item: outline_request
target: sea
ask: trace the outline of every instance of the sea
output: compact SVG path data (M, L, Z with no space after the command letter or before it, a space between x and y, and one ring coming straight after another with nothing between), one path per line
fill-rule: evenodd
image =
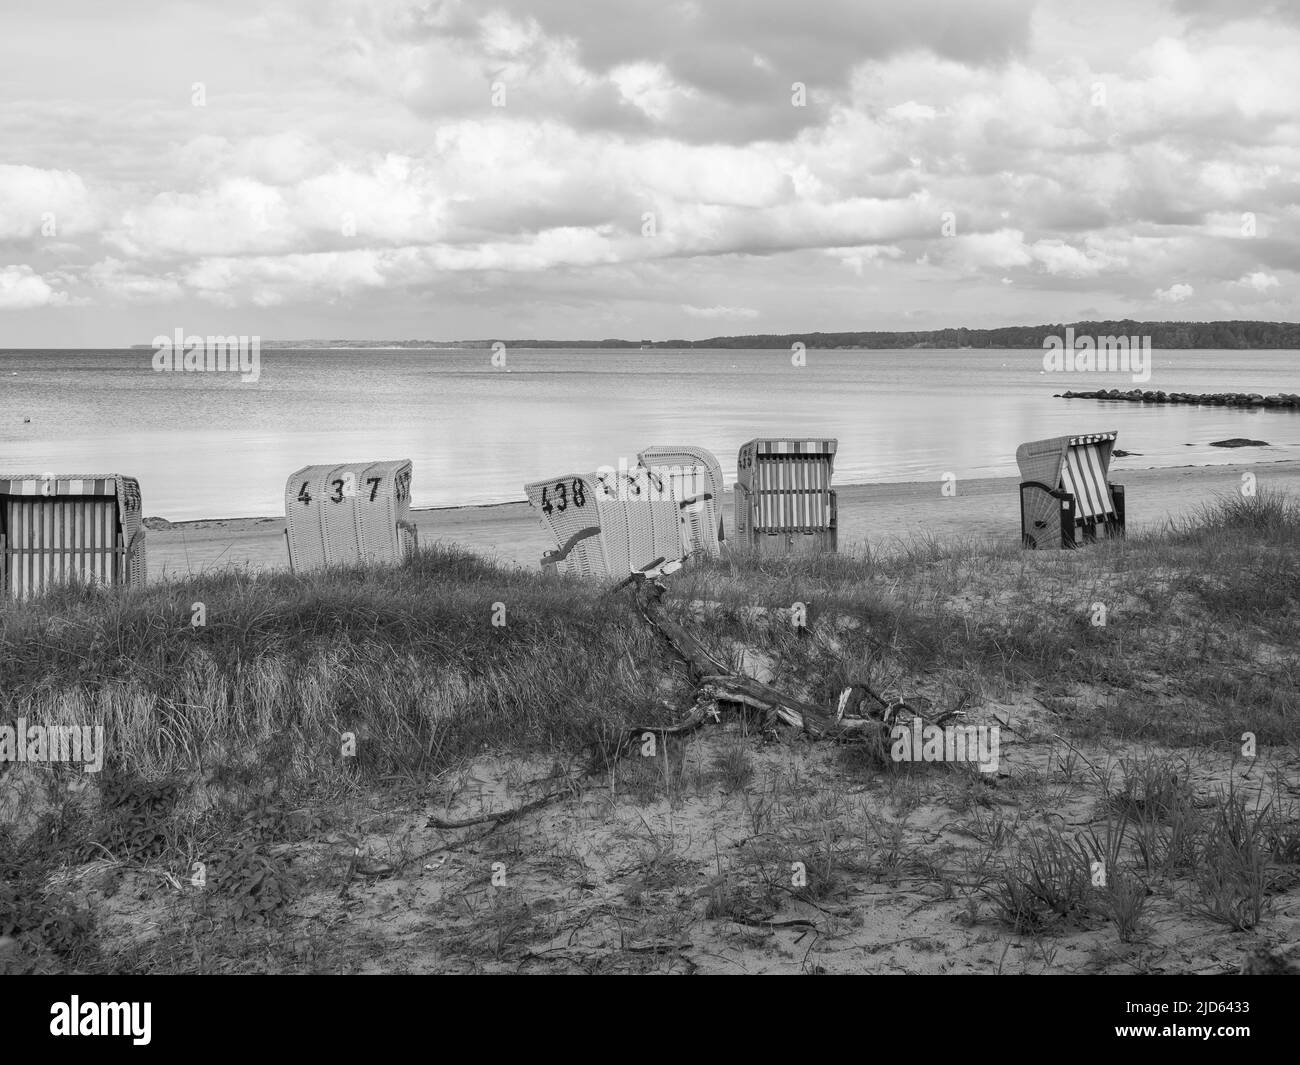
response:
M255 383L229 372L156 372L151 348L87 350L0 350L0 473L126 474L140 479L146 514L177 520L283 515L286 479L309 464L410 458L413 462L412 501L419 508L522 501L524 483L626 463L634 468L638 451L651 444L694 444L714 451L732 484L740 445L754 437L836 437L835 479L838 485L1016 475L1015 450L1021 442L1055 435L1119 430L1117 447L1133 453L1114 469L1300 459L1300 410L1219 408L1054 398L1055 393L1106 388L1199 392L1300 392L1300 351L1155 350L1145 383L1124 372L1045 372L1042 350L808 350L802 361L788 350L548 349L461 349L262 349ZM1210 447L1212 441L1235 437L1263 440L1270 446L1231 450Z

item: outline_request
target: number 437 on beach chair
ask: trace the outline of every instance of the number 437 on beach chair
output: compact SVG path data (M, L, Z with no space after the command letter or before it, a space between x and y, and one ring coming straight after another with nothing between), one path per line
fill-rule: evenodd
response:
M17 600L45 592L54 585L76 580L103 585L142 585L146 577L146 551L140 488L137 479L115 474L87 475L37 475L0 476L0 594Z
M1059 437L1022 444L1016 452L1022 479L1020 487L1022 542L1026 548L1074 547L1081 543L1095 542L1099 529L1107 538L1125 535L1125 495L1123 485L1108 482L1108 470L1118 432L1112 431L1097 434Z
M353 564L369 561L400 561L418 549L418 533L410 518L411 461L398 461L308 466L290 475L285 490L286 533L291 569L301 571L332 565Z

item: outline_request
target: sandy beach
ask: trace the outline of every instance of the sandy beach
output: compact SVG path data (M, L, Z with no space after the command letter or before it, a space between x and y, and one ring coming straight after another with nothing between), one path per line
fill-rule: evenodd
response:
M882 546L893 540L932 536L944 539L978 537L1016 543L1020 537L1017 477L959 481L956 496L942 496L940 481L837 485L841 551L850 551L865 541ZM1254 473L1258 486L1300 494L1300 461L1290 460L1152 469L1124 469L1124 459L1114 461L1111 479L1126 486L1127 522L1134 532L1188 515L1218 496L1240 491L1243 474ZM283 519L250 517L190 521L148 531L148 563L151 580L231 567L262 571L288 568ZM441 542L463 546L507 564L536 566L543 552L553 547L526 502L413 511L422 544ZM728 536L732 527L732 493L727 491L723 506Z

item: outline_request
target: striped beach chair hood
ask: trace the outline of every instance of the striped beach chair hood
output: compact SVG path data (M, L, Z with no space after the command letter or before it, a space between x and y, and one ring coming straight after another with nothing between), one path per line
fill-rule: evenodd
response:
M1022 480L1042 483L1053 489L1067 492L1075 497L1077 517L1084 519L1097 519L1115 515L1115 508L1108 482L1109 467L1117 436L1117 430L1100 433L1058 437L1022 444L1017 451L1017 460Z
M0 475L0 502L6 538L5 581L9 594L19 597L42 591L51 584L74 577L109 584L143 585L146 575L141 488L137 479L119 474L26 474Z
M751 516L754 530L790 532L813 532L830 528L834 518L831 484L837 440L829 438L770 438L747 441L738 452L737 483L742 491L753 496Z

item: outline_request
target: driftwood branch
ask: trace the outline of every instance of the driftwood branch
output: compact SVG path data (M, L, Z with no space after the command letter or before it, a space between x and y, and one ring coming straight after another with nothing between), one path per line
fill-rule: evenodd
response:
M460 820L445 820L432 816L427 823L429 827L445 829L458 829L488 823L504 823L532 810L540 808L561 797L574 794L579 788L576 781L569 783L563 788L551 792L539 798L510 809L477 817Z
M780 722L797 729L814 739L835 738L877 730L884 737L894 723L914 717L936 725L963 715L968 693L954 707L931 721L902 700L890 701L860 681L849 685L841 693L833 713L744 674L734 673L697 638L669 616L662 605L664 587L651 573L635 573L611 589L614 593L630 587L638 612L686 665L696 690L695 704L685 718L671 725L650 724L626 726L613 756L617 759L634 737L647 732L663 736L685 735L701 727L710 718L718 719L720 705L742 706L763 713L770 726ZM565 781L563 787L512 809L464 820L429 819L429 826L442 829L459 829L484 824L499 825L566 796L581 794L594 767Z
M813 738L833 737L873 728L888 727L903 715L924 717L904 702L889 702L865 684L855 682L841 693L836 712L832 713L746 675L733 673L696 637L667 615L662 603L663 586L655 580L634 580L632 586L638 611L686 664L697 687L697 704L691 715L674 731L687 731L700 725L709 712L701 705L737 704L767 713L769 717L801 730ZM960 715L963 703L940 718L939 722ZM874 704L872 709L864 711L867 700ZM636 731L666 731L648 727Z
M688 664L697 683L705 676L716 675L724 676L730 674L725 665L708 651L701 642L666 614L661 603L663 588L657 581L640 580L633 583L636 606L643 617L666 641L674 652Z

